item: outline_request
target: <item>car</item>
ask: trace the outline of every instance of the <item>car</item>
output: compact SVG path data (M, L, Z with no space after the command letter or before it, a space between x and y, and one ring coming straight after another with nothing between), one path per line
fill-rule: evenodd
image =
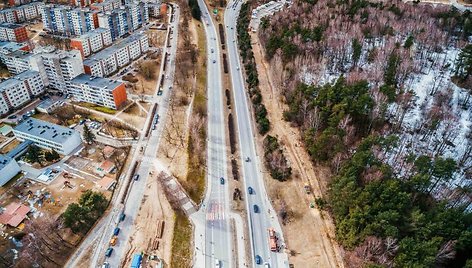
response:
M155 130L156 129L156 125L153 125L152 130Z
M255 258L256 264L260 265L262 262L262 258L258 255L256 255Z
M213 63L216 63L216 60L213 60Z
M223 177L221 177L220 180L220 184L223 185L224 183L225 182Z
M216 259L215 262L215 268L220 268L221 267L220 264L220 260Z
M12 115L8 116L8 119L15 119L18 117L15 115Z
M239 66L237 66L236 69L239 70Z
M124 221L124 220L126 216L124 213L121 213L119 217L119 221Z
M109 268L110 266L111 265L107 262L104 262L102 266L102 268Z
M256 205L253 206L254 212L255 213L259 213L259 207Z
M106 258L107 257L110 257L113 251L113 247L112 249L111 247L107 249L105 253Z
M214 53L214 49L212 47L211 49L211 53Z
M118 236L113 236L110 241L110 245L113 246L115 246L118 238L116 237Z
M268 262L265 262L264 264L264 268L270 268L270 266Z
M169 86L168 89L171 90L172 88L172 86Z
M139 178L139 174L135 174L133 178L136 182Z
M118 228L117 226L114 230L113 235L116 236L119 234L120 230L119 226Z
M248 187L248 192L249 194L253 194L254 192L252 187Z

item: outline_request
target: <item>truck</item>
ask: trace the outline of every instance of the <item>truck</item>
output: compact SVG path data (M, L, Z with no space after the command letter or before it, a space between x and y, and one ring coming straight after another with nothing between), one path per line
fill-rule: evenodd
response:
M142 257L142 255L138 253L134 254L130 268L137 268L141 267Z
M274 228L270 227L269 229L268 227L269 242L269 246L271 251L276 252L277 250L277 239L276 234Z

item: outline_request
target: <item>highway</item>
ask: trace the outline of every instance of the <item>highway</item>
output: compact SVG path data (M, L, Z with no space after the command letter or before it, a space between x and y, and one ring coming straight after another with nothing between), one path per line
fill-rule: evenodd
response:
M145 137L145 132L144 130L135 147L130 168L121 179L122 181L121 186L125 185L127 180L133 175L131 169L135 162L140 161L135 174L141 175L138 180L131 180L130 188L122 187L118 188L119 194L115 194L111 204L112 208L109 214L104 217L100 221L84 240L76 251L69 260L65 267L80 267L79 261L83 255L87 255L87 251L92 251L89 267L98 267L104 262L108 262L111 267L121 267L125 256L131 233L132 233L143 196L147 179L151 179L150 171L152 171L158 148L161 135L164 129L171 94L169 88L173 83L178 35L179 8L174 4L175 9L174 20L170 24L174 30L170 48L165 47L162 54L163 58L166 52L170 53L169 57L170 61L164 73L170 77L164 81L163 92L162 96L154 95L151 101L152 106L158 105L157 112L160 116L156 129L151 131L149 137ZM105 257L105 252L109 246L109 242L113 234L113 229L118 226L120 230L117 244L113 247L113 251L110 257ZM145 126L153 123L152 113L149 113ZM119 222L119 215L124 211L126 216L123 222ZM127 194L124 204L119 203L123 194ZM144 147L144 151L140 152L140 147ZM169 32L171 27L167 27ZM161 74L163 73L161 64ZM161 75L158 79L163 79ZM157 88L160 84L158 80Z
M198 0L199 7L202 12L202 22L206 33L207 55L207 97L208 117L207 160L207 186L205 198L199 211L191 215L191 219L195 227L195 252L194 267L216 267L216 262L221 267L236 267L232 258L233 243L232 234L230 226L230 204L227 174L227 163L224 108L221 68L220 51L221 51L215 25L210 17L209 12L203 0ZM223 178L223 183L219 180Z
M278 245L284 245L282 230L276 214L266 192L261 169L261 162L256 151L254 127L246 93L245 82L242 72L243 67L240 62L237 44L237 36L236 25L238 16L242 1L230 1L226 10L224 19L226 34L229 65L233 90L234 104L236 112L236 118L239 142L241 152L242 174L246 192L246 205L248 217L247 216L253 267L257 267L255 257L257 254L262 260L262 264L267 263L272 267L288 267L288 255L280 251L279 253L270 251L268 240L268 228L273 226L279 239ZM248 194L247 190L249 186L254 190L253 194ZM254 205L258 206L258 212L255 212ZM245 161L248 156L250 161Z

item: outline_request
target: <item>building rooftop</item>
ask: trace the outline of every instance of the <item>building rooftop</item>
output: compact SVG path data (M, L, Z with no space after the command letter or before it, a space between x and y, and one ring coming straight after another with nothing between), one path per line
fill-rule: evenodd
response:
M26 217L27 213L29 213L31 209L27 206L14 202L12 203L11 203L6 207L4 212L0 215L0 223L3 224L7 224L13 227L17 227Z
M122 84L122 83L116 80L114 80L106 78L91 76L87 74L81 74L73 79L70 83L77 84L84 84L89 85L93 87L108 89L110 91L114 90L116 88L120 85Z
M12 158L2 154L0 154L0 171L6 166L13 160Z
M29 46L25 43L20 43L5 41L0 41L0 50L6 51L12 53L10 52L14 52L20 50L26 46Z
M0 27L3 28L15 29L23 27L25 27L19 24L4 22L5 23L0 23Z
M61 144L65 142L74 134L78 134L77 131L69 128L54 124L44 121L33 118L29 118L18 125L14 128L14 132L19 132L26 133L30 135L38 137L44 140L47 140L52 142Z
M75 38L71 38L73 39L78 40L84 40L88 39L92 37L111 30L104 28L97 28L93 30L83 34Z
M89 66L90 66L99 61L107 58L111 56L115 53L116 50L118 50L143 37L144 34L139 33L135 33L128 37L119 41L114 45L107 48L91 56L87 59L84 61L84 65Z
M31 78L31 77L39 75L39 72L34 70L27 70L13 77L13 79L15 79L23 81L26 79Z
M18 83L19 83L31 77L39 74L39 72L33 70L29 70L24 72L23 72L11 78L0 83L0 93L11 87L12 87Z

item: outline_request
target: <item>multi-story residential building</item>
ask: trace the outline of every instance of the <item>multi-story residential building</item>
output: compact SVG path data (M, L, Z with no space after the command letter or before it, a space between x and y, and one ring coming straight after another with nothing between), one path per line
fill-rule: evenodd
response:
M97 10L101 12L106 12L110 11L110 12L116 9L119 9L121 5L121 0L106 0L104 1L99 3L95 3L90 6L91 9Z
M72 153L82 142L79 132L72 129L33 118L30 118L17 125L13 130L16 137L21 140L30 140L38 146L42 148L56 150L58 153L66 155Z
M33 2L30 0L8 0L9 7L10 6L15 6L27 4Z
M81 55L78 50L64 51L59 50L51 53L44 53L40 54L41 60L45 70L48 82L49 87L60 90L61 91L67 93L69 89L71 80L84 72L84 68Z
M23 5L9 8L0 10L0 22L17 23L25 22L26 21L40 17L41 13L41 10L45 3L39 2L34 2L27 4Z
M14 77L0 83L0 114L5 114L10 111L21 106L31 100L33 97L38 95L44 91L44 85L40 73L32 70L28 70L15 76Z
M98 16L98 23L100 28L105 28L110 29L112 40L115 40L120 37L126 34L130 31L128 27L130 24L128 15L125 9L118 9L110 12L100 13Z
M9 181L21 171L20 167L16 161L16 160L12 158L2 154L0 154L0 174L2 174L2 176L0 176L0 187L4 185Z
M34 2L32 3L31 3L16 7L13 8L16 12L18 20L17 22L23 22L27 21L41 17L41 11L45 3L41 2Z
M23 51L27 52L27 51L31 50L30 44L26 43L20 43L4 41L0 41L0 61L5 63L5 57L17 51Z
M130 3L123 6L119 9L114 9L114 10L105 12L98 15L98 21L99 27L104 28L110 29L113 41L120 37L128 33L132 32L141 27L149 21L149 15L147 7L147 3L143 2L139 3Z
M93 10L76 8L71 8L70 6L50 5L44 5L42 13L42 19L44 26L47 31L55 33L60 33L68 35L74 35L78 36L94 29L98 27L98 12Z
M85 73L95 76L101 77L105 77L115 72L120 68L128 64L132 60L136 59L144 53L149 50L148 37L144 34L134 34L120 41L116 44L90 57L84 61L84 67Z
M114 109L118 109L126 103L127 99L126 91L124 83L118 81L100 77L96 77L85 74L81 74L71 81L71 92L76 100L81 101L88 102L103 106Z
M125 7L129 15L131 23L129 27L131 32L139 28L145 24L149 21L149 16L147 4L146 2L140 2L138 3L134 3L126 4Z
M9 23L1 23L0 26L0 41L1 41L23 42L28 40L27 32L25 27L21 25L17 24Z
M94 30L84 34L76 38L72 38L70 43L71 47L80 51L82 56L82 57L86 57L93 53L97 52L106 47L112 44L111 33L109 29L102 28L98 28Z

